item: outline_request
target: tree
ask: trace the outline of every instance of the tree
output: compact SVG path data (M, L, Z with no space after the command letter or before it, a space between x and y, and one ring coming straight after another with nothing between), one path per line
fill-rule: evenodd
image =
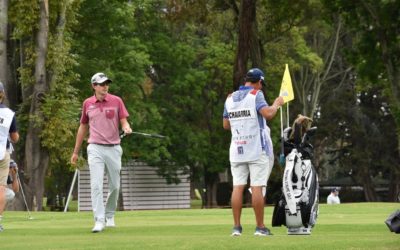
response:
M25 150L25 156L26 166L30 166L25 170L30 179L29 184L30 189L33 194L32 198L36 198L37 207L40 211L42 208L42 199L44 191L43 181L49 162L49 155L48 150L41 145L41 140L39 137L43 130L43 127L35 122L36 119L43 119L43 115L41 111L41 105L44 100L45 96L49 90L49 86L46 68L46 64L48 45L49 19L49 8L47 0L39 1L40 9L40 14L39 29L36 36L36 47L35 51L36 55L34 75L35 81L31 98L31 102L29 114L30 120L27 131Z
M7 43L8 33L7 29L8 21L8 0L1 0L0 3L0 80L4 85L5 83L6 91L8 90L8 74L7 47Z
M389 97L390 103L390 108L396 123L397 139L397 150L400 155L400 59L399 61L400 54L399 31L400 1L396 0L392 1L374 1L370 0L366 1L325 1L326 5L333 11L340 13L344 18L347 24L354 29L354 32L358 35L354 41L354 46L349 51L350 57L357 70L358 76L358 83L360 86L377 85L381 85L386 89L385 94ZM393 200L400 191L400 175L399 166L397 163L394 179L390 188L390 193Z
M375 88L360 92L356 95L356 89L350 85L347 87L333 91L331 95L323 103L324 111L318 124L320 129L318 137L325 137L329 142L326 148L327 155L323 158L327 161L322 165L327 168L335 169L336 174L328 179L331 180L338 177L351 177L352 185L359 185L363 187L365 200L370 201L377 201L381 200L390 201L394 201L391 197L379 196L376 189L382 180L390 180L394 172L393 170L398 160L397 155L396 140L390 139L395 137L395 131L393 130L394 120L385 104L387 100L382 94L382 90Z
M151 99L154 86L151 77L154 70L151 66L150 53L145 40L141 40L144 36L155 31L149 32L152 27L141 27L140 23L153 22L145 16L138 22L142 15L147 15L147 9L154 5L158 6L156 1L129 2L125 1L99 1L89 0L82 3L78 21L86 24L75 29L75 43L73 47L73 52L78 55L78 65L74 70L82 77L73 85L80 90L78 98L82 101L92 94L90 80L91 76L97 72L103 72L109 75L113 82L110 86L110 92L122 97L130 114L129 121L134 131L138 131L162 134L162 118L159 109ZM147 139L143 140L135 135L131 135L123 140L124 155L125 159L139 158L155 164L164 158L168 158L169 154L165 147L168 141Z
M233 47L229 43L229 30L219 28L224 25L229 26L227 22L231 22L229 14L212 8L207 4L208 8L201 7L204 2L200 1L197 9L189 4L166 6L162 13L158 5L148 5L149 9L138 11L136 15L140 30L150 30L154 32L142 34L142 41L146 43L154 71L151 75L154 86L154 91L150 98L160 107L163 123L162 131L171 139L167 148L170 153L170 157L165 165L161 165L160 173L172 177L179 171L190 171L193 182L197 184L197 188L206 190L204 205L209 206L215 205L216 186L219 180L218 173L226 169L229 165L226 147L228 138L221 126L223 103L231 86L229 79L232 71L231 64L233 57ZM202 10L210 10L210 14L204 17ZM143 19L153 21L147 23ZM221 41L227 39L227 43Z
M214 206L219 174L229 168L228 154L229 134L221 127L222 111L227 94L238 87L249 67L260 67L266 72L266 98L275 98L278 93L285 64L290 66L296 97L291 107L293 116L300 112L314 117L323 134L316 136L316 156L321 169L328 160L323 152L329 149L337 153L335 163L343 165L343 171L354 161L361 167L353 170L355 180L367 182L373 188L367 175L379 175L368 166L383 168L382 175L392 178L393 194L398 186L398 169L381 162L367 163L359 152L364 144L378 142L366 135L373 130L380 142L393 134L380 131L387 129L380 121L385 119L391 125L390 117L399 118L394 99L398 53L396 13L398 1L379 1L378 5L369 1L358 1L359 5L340 0L325 2L305 0L293 2L262 0L198 0L176 0L172 1L158 0L131 1L109 0L80 0L44 1L11 1L8 18L10 32L0 39L0 47L7 45L7 58L3 52L0 57L1 77L7 75L10 90L16 90L11 99L14 106L19 105L18 118L22 140L18 149L21 162L17 162L25 171L29 203L33 203L33 196L39 203L43 194L43 179L45 175L58 180L71 174L67 165L79 120L79 107L84 99L91 95L90 78L94 73L103 71L113 79L110 90L125 99L130 115L130 120L133 130L168 135L166 140L139 139L135 134L122 140L125 159L140 159L159 167L159 174L165 176L169 182L175 182L180 171L190 173L196 187L207 191L204 205ZM369 93L377 93L390 104L386 118L367 111L366 107L376 109L376 103L364 102L351 112L347 106L355 106L359 89L369 86L379 82L379 88L363 90ZM274 141L278 141L279 118L269 123ZM346 125L352 136L344 130L335 130L338 124L349 124L354 117L359 128ZM394 159L391 152L385 156L389 163ZM0 30L5 33L5 21L1 22ZM272 181L280 182L280 176L275 175ZM62 193L66 185L57 183ZM359 136L363 136L363 141L354 141ZM1 11L0 21L6 16ZM368 191L368 195L372 200L374 195Z
M329 95L329 91L328 84L333 84L340 86L345 80L352 67L344 61L339 49L343 44L344 33L341 18L335 17L331 25L320 17L313 21L315 22L310 22L304 30L308 30L302 35L305 43L302 45L299 44L297 52L301 63L294 71L293 83L295 91L297 95L298 101L302 106L301 113L312 118L318 118L315 113L322 99Z
M258 37L256 5L257 0L241 0L240 3L238 22L238 39L236 56L233 70L234 74L233 83L233 89L236 90L243 83L243 79L248 69L248 60L251 59L252 63L252 67L261 67L261 60L260 43Z
M68 41L69 37L67 32L71 26L65 26L65 16L70 17L72 21L76 1L65 0L49 4L47 0L38 2L32 1L16 2L11 7L11 22L13 29L13 39L24 46L19 47L19 55L12 59L19 63L18 73L14 73L17 77L23 89L20 108L18 118L22 139L18 148L19 165L24 171L23 177L28 204L31 208L41 210L43 206L42 202L45 190L44 180L52 166L65 166L66 158L65 148L71 140L71 123L70 112L64 112L75 105L76 101L73 90L69 86L69 81L76 76L69 71L73 62L70 58Z

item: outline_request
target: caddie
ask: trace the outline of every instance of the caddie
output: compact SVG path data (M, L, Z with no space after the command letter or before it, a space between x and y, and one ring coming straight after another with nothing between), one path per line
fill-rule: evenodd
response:
M265 85L264 74L258 67L248 70L245 80L244 86L240 86L239 90L229 95L225 103L223 118L223 125L224 129L230 130L232 134L230 148L230 155L231 171L233 178L233 189L231 201L234 223L232 236L238 236L242 235L241 216L243 192L250 174L250 184L252 196L252 205L254 210L256 222L255 236L264 236L271 235L270 230L264 226L264 202L263 189L265 189L273 166L274 160L272 144L269 127L267 125L266 120L272 119L276 114L278 109L284 102L282 97L276 98L272 106L268 105L261 90Z

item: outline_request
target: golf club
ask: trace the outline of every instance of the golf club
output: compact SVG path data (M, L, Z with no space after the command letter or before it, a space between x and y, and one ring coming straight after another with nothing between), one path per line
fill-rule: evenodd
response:
M20 179L18 171L17 172L17 176L19 184L21 191L25 204L28 214L28 218L29 220L33 220L34 219L31 215L31 213L27 204L27 203L24 192L21 182L21 179Z
M151 137L160 139L164 139L167 137L162 135L156 134L151 134L139 132L132 132L132 134L136 134L148 137ZM124 133L126 132L122 132L121 134L120 132L120 137L121 139L127 135L127 134Z

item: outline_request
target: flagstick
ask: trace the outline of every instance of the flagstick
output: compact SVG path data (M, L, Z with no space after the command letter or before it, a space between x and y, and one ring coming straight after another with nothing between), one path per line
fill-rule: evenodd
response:
M278 108L280 109L280 114L281 128L281 138L283 138L283 120L282 107Z
M281 166L284 166L284 144L283 127L283 118L282 107L280 107L280 112L281 128L281 153L279 157L279 162Z
M287 104L287 127L289 127L289 101Z
M289 104L288 102L292 100L294 99L294 95L293 90L292 83L289 70L288 64L285 64L285 70L284 72L279 96L283 97L284 99L284 103L286 103L287 101L287 113L286 117L287 121L286 122L288 128L289 126ZM284 147L284 143L283 126L284 126L283 121L283 110L282 106L280 111L281 127L281 153L279 158L279 162L283 167L285 163Z

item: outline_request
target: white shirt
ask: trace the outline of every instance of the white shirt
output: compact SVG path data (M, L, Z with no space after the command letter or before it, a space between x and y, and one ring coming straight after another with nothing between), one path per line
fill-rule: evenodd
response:
M0 108L0 160L4 160L6 150L10 127L13 120L14 114L14 112L8 108Z
M332 193L327 197L327 204L340 204L340 200L339 196L337 196Z

